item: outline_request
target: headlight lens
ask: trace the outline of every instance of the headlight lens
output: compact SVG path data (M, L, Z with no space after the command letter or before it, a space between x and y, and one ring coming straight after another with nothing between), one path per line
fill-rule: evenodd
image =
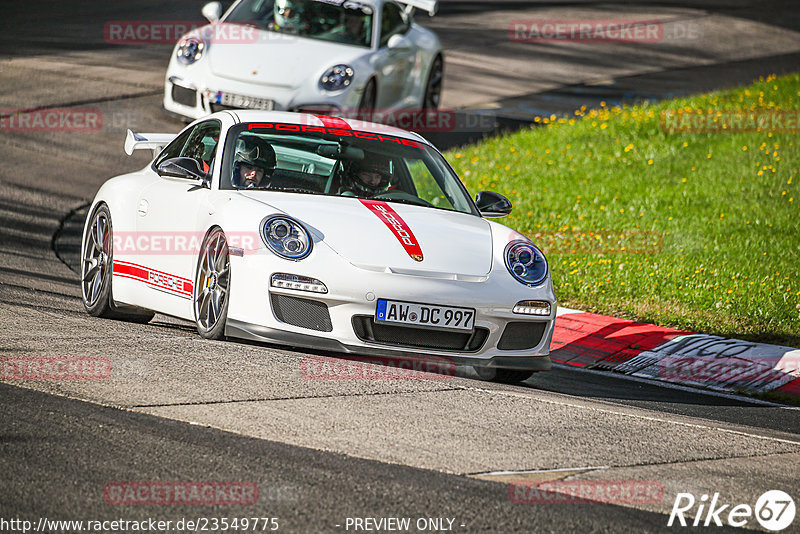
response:
M263 223L261 235L264 241L271 250L278 255L284 258L295 260L300 260L309 255L312 249L312 241L308 233L300 223L286 216L276 216L268 219Z
M543 253L531 243L524 241L514 241L507 246L505 256L506 266L511 274L520 282L532 287L542 284L548 275L548 267L546 259Z
M354 75L354 71L349 65L340 64L329 69L320 79L320 87L327 91L335 91L347 88L352 82Z
M195 37L186 37L179 41L176 53L177 59L182 63L188 65L192 64L200 59L203 55L206 46L203 41Z

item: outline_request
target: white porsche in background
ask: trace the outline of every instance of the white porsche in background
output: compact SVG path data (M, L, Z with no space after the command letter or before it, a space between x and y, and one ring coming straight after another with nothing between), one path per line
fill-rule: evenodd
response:
M421 136L387 126L319 115L255 111L222 111L191 124L177 135L128 133L124 150L152 149L155 159L142 170L109 179L100 189L91 206L83 234L81 279L84 306L91 315L149 321L155 311L195 322L200 335L214 340L225 336L348 353L389 356L436 356L472 366L485 378L514 382L551 367L549 349L556 313L556 302L546 258L524 235L485 218L506 216L512 207L504 196L484 190L473 200L443 156Z
M398 109L438 109L442 89L443 61L439 40L434 33L418 25L413 18L415 7L434 15L439 0L248 0L237 0L223 16L220 2L213 2L203 7L203 15L213 23L184 35L174 49L166 75L163 108L171 114L190 121L224 109L283 110L356 116L368 120L376 108L389 113Z

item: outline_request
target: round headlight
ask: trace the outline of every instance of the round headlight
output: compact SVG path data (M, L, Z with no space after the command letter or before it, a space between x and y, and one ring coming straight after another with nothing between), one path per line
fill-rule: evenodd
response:
M347 88L352 82L354 75L354 71L350 66L341 64L328 69L320 79L319 83L321 88L327 91L337 91Z
M515 278L522 283L531 287L541 285L545 280L548 274L548 267L546 259L543 253L532 244L526 241L515 241L506 246L505 259L506 267Z
M286 216L277 216L267 219L263 224L261 234L266 245L275 253L283 258L295 260L301 260L310 254L312 247L312 241L308 233L300 223Z
M180 40L177 47L176 52L177 59L182 63L188 65L192 64L201 58L205 50L205 43L201 40L195 37L187 37Z

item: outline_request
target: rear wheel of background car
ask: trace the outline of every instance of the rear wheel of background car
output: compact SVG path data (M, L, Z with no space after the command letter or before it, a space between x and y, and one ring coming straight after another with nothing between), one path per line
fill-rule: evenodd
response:
M500 383L513 384L523 382L532 376L535 371L527 370L506 369L480 366L473 366L474 369L481 379Z
M112 296L113 248L113 230L110 211L106 204L100 204L92 214L87 231L83 239L81 267L80 273L83 304L87 312L93 316L143 323L149 322L154 316L153 312L137 308L121 308L115 305Z
M434 60L429 73L422 109L429 110L434 110L439 108L441 97L443 81L443 60L441 56L437 56Z
M229 301L230 267L229 250L225 236L221 229L215 228L205 237L198 261L194 290L194 312L197 328L200 335L208 339L223 339Z
M370 79L365 87L360 100L358 108L358 120L371 121L372 119L376 101L376 95L377 91L374 79Z

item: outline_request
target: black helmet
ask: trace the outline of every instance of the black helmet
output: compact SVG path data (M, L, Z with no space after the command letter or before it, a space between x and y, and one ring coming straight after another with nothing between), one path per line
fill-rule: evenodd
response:
M276 158L274 150L268 142L261 138L250 135L237 138L234 160L234 164L243 163L264 169L265 171L273 169L276 165Z
M351 171L351 178L353 186L355 190L369 195L375 195L385 192L389 188L391 177L390 165L388 159L373 155L368 155L365 159L359 162L354 162ZM380 175L380 182L374 185L363 182L358 176L363 172L374 173Z

